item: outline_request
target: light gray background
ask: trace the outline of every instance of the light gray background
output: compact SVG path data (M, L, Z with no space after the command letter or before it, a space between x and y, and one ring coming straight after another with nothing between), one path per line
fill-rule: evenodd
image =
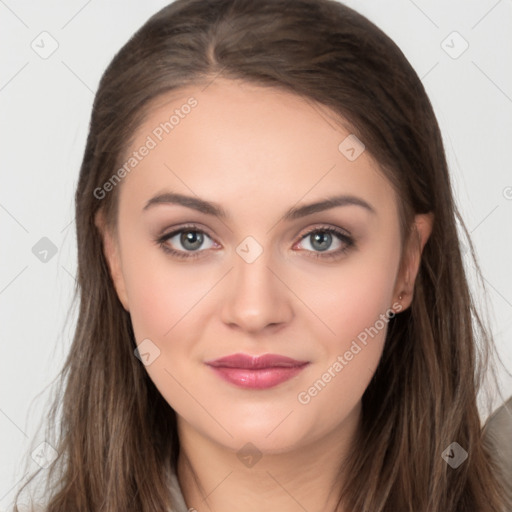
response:
M39 395L59 371L72 338L75 315L64 325L72 293L76 268L73 198L86 137L93 98L100 76L116 52L148 17L165 5L167 1L116 1L84 0L35 2L15 0L0 0L0 38L2 51L0 67L1 157L0 219L2 228L2 263L0 267L1 354L0 363L0 510L10 507L15 488L25 477L25 465L30 448L45 439L36 431L45 409L46 394ZM512 372L512 185L510 150L512 142L512 0L366 0L346 2L376 23L396 41L422 79L433 104L443 133L457 200L476 247L489 293L491 326L504 364ZM50 238L58 252L44 263L31 250L42 237ZM504 396L512 394L512 381L504 370L499 370ZM45 59L39 55L50 50L57 43L56 51ZM38 467L30 460L29 469ZM467 41L469 47L459 56Z

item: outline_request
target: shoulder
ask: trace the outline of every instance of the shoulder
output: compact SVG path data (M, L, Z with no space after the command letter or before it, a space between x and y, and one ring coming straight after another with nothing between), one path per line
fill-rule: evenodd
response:
M482 434L485 445L489 448L496 461L503 470L507 481L512 482L512 395L508 400L493 413L487 420L482 430Z

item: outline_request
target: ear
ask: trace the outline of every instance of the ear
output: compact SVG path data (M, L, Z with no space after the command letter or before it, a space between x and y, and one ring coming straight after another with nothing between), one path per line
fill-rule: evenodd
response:
M414 285L420 265L422 252L425 245L431 233L433 224L434 216L432 212L425 214L417 214L414 221L407 245L405 249L399 273L395 284L394 295L395 302L400 303L402 307L395 312L403 311L409 307L413 299Z
M94 221L102 239L103 251L118 298L126 311L129 311L128 302L125 283L122 271L119 246L117 238L107 224L104 217L104 213L102 209L99 209L95 216Z

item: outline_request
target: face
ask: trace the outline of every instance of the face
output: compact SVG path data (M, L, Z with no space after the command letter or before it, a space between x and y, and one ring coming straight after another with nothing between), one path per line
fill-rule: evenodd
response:
M236 450L250 441L263 452L277 452L300 447L340 430L353 414L379 363L389 319L407 304L407 294L399 305L397 298L405 285L398 268L402 249L396 194L366 150L323 108L297 96L277 90L218 79L205 89L188 88L160 100L140 127L129 151L133 159L119 186L118 235L106 235L106 253L118 295L131 316L134 332L150 377L177 414L179 423L222 445ZM412 258L408 276L414 277L418 259ZM251 357L264 355L255 368ZM217 361L236 354L246 356Z

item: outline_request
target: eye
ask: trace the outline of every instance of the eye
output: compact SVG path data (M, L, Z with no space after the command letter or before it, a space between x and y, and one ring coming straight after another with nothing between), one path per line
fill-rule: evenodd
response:
M317 227L309 231L305 234L301 236L300 244L302 244L304 249L316 258L336 258L348 252L352 248L356 246L353 238L344 232L331 226L325 227ZM334 250L330 250L334 246Z
M303 249L311 257L327 259L339 258L356 246L353 238L345 232L331 226L321 226L310 230L301 236L299 241L293 248ZM159 237L155 241L163 251L175 257L185 259L193 259L201 256L206 250L221 247L205 231L193 225L181 227Z
M194 226L184 226L179 229L163 235L155 240L158 245L166 252L171 254L179 258L194 258L199 256L201 252L207 249L213 248L218 246L206 232ZM204 245L209 240L209 244Z

